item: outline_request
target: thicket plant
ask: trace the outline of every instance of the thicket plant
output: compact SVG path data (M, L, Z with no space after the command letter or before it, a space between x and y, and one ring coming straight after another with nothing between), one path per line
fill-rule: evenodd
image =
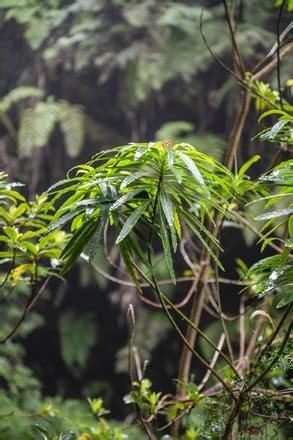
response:
M214 438L227 438L240 412L242 416L240 432L249 432L249 413L245 415L245 405L253 412L267 416L266 402L280 396L272 380L272 388L266 388L275 366L281 358L284 374L290 366L286 346L291 330L290 324L283 338L275 342L289 313L288 306L279 323L275 324L272 316L275 303L278 308L291 303L292 274L290 244L292 229L287 240L271 236L273 232L283 225L288 225L288 216L293 212L291 207L264 213L257 220L269 220L263 227L265 233L259 232L264 247L270 246L279 251L277 255L260 261L245 273L239 318L240 348L236 348L227 329L226 320L222 311L219 289L219 282L230 282L218 276L218 271L223 269L220 259L221 250L219 241L215 237L215 230L226 221L242 224L247 221L244 209L245 203L252 199L265 200L271 205L291 195L292 177L292 161L283 163L255 182L247 178L247 169L260 158L256 156L244 164L235 175L211 158L201 153L189 144L173 144L168 141L146 144L131 144L100 153L88 163L75 168L75 174L54 185L48 191L52 198L52 204L64 199L53 219L50 231L54 231L70 222L72 236L60 256L66 260L61 275L70 269L81 253L86 252L90 263L94 261L98 247L105 236L112 230L126 268L144 302L163 309L182 343L195 358L207 368L207 373L202 383L196 385L184 380L179 381L177 399L150 390L150 383L140 375L139 381L134 382L130 400L135 403L139 417L149 437L154 438L154 424L163 414L168 420L167 427L192 410L196 406L207 412L206 424L196 428L197 435L208 435L209 415L212 411L215 419L211 429L214 433ZM170 278L169 283L177 283L173 262L178 242L183 240L182 233L195 238L205 255L211 257L210 267L202 282L208 285L212 284L215 306L219 313L223 333L217 344L180 310L194 292L194 288L200 274L196 261L191 262L191 257L184 256L194 274L192 288L178 306L174 303L155 275L153 261L158 246L162 247ZM212 360L205 359L193 346L188 332L184 335L181 322L186 322L189 329L196 331L215 352ZM261 317L247 347L245 343L245 326L250 315L251 320ZM279 192L271 196L266 181L275 184L282 181ZM266 311L256 301L250 306L251 298L258 296L264 299ZM154 298L147 295L142 287L150 287L155 294ZM211 379L218 383L201 393ZM230 418L219 414L231 407ZM273 331L264 327L265 319L271 323ZM278 302L271 294L276 292L282 297ZM282 247L273 244L275 240L280 240ZM277 402L271 406L280 409ZM259 336L265 331L264 340ZM260 308L252 312L253 306ZM273 224L280 217L282 221ZM227 350L223 350L225 340ZM245 302L248 306L245 312Z
M10 266L1 282L11 290L21 284L28 284L32 289L23 314L4 339L13 333L39 294L35 286L43 277L55 275L57 261L64 259L60 276L69 270L84 249L88 249L88 261L93 262L98 247L105 233L112 228L126 267L142 299L150 304L163 309L182 342L197 360L206 366L207 372L201 383L179 382L180 394L176 397L152 391L150 382L144 375L142 367L133 359L132 334L129 342L132 389L125 402L135 404L138 416L148 436L155 439L154 428L164 417L168 420L161 428L165 429L187 414L183 438L203 438L210 436L228 435L240 413L238 431L244 435L252 430L263 432L264 426L262 417L275 416L279 422L286 418L286 397L278 388L287 384L280 377L290 366L289 352L286 345L291 329L290 324L284 336L280 338L292 299L290 288L292 284L291 248L292 234L292 207L277 209L261 214L258 220L268 220L263 227L265 234L260 233L263 247L270 246L278 251L277 255L261 260L245 273L245 294L242 306L253 297L264 298L264 308L252 311L250 306L239 316L240 338L239 358L235 358L235 344L233 332L228 332L224 315L221 309L218 283L230 282L218 276L218 269L222 267L219 257L220 245L209 230L216 225L213 218L222 223L224 219L236 222L246 214L237 209L253 196L271 206L291 196L292 178L292 161L284 162L255 182L246 177L246 172L259 157L254 157L234 174L211 158L199 152L189 144L174 145L168 141L146 144L132 144L101 153L87 164L77 167L76 175L58 183L49 189L50 201L43 197L33 208L28 206L20 195L4 181L2 185L2 199L9 210L2 209L3 236L1 240L8 250L2 251L3 263ZM195 325L180 309L193 293L193 287L181 304L175 305L155 275L153 261L157 246L161 244L170 276L169 284L177 281L173 263L173 255L177 249L177 243L188 230L213 260L205 283L215 285L213 301L220 312L223 333L217 343ZM178 318L197 332L214 351L211 362L194 349L184 334ZM101 427L82 434L80 438L119 438L119 431L113 431L103 422ZM258 318L258 323L245 352L245 321ZM289 236L286 241L271 234L288 223ZM288 306L278 323L274 324L273 303L278 308ZM55 214L50 215L51 206L61 198L65 199ZM47 268L40 263L41 258L53 258L53 268ZM71 222L71 237L64 235L59 229ZM151 299L142 291L148 285L157 295ZM267 185L280 184L277 194L272 195ZM45 427L34 426L46 438L50 438ZM195 262L189 265L194 271L193 285L197 276ZM232 407L230 418L222 414ZM29 222L25 222L25 213L30 210ZM44 409L32 415L42 417ZM50 407L49 416L55 417L54 410ZM68 433L69 438L75 438L75 433ZM225 340L227 345L227 351L223 349ZM20 206L15 205L20 198Z
M130 433L127 438L136 438L137 434L136 428L130 428L105 419L109 411L105 409L102 398L88 399L88 409L86 403L68 399L64 403L59 397L47 399L42 397L42 386L32 370L26 366L25 359L26 352L22 343L36 329L41 327L44 321L40 313L31 310L40 296L45 296L46 303L51 300L46 289L51 279L60 277L59 273L63 263L60 258L61 252L71 236L60 229L48 233L48 228L54 214L54 208L45 195L38 197L30 203L19 192L20 183L9 183L6 174L0 173L0 223L1 227L0 244L1 270L0 274L1 304L0 312L1 320L0 343L0 375L2 387L0 394L0 438L24 438L28 440L39 438L48 440L101 439L113 439L120 440L124 438L124 430ZM64 344L65 349L64 358L70 367L84 363L87 349L72 354L68 349L69 344ZM88 336L84 343L85 347L91 346L94 337L92 322L88 322L90 334L84 326L77 318L74 324L77 328L80 339L84 334ZM63 318L62 323L65 332L69 330ZM74 329L71 333L71 343L75 333ZM17 340L12 338L17 331Z
M35 224L29 214L27 223L18 220L31 206L15 215L15 202L19 196L4 184L4 206L12 212L12 221L3 207L2 222L4 226L1 242L5 249L1 254L7 269L2 278L3 287L23 283L31 288L23 313L2 341L8 341L41 293L36 287L41 278L56 275L63 277L80 256L98 271L97 251L102 244L106 250L110 240L119 249L118 260L110 262L122 275L115 277L117 283L125 283L125 272L132 280L127 285L135 287L141 301L161 310L170 323L182 347L175 390L167 394L153 389L134 343L136 326L133 305L129 306L130 333L128 346L129 360L130 393L125 398L125 403L132 404L141 430L137 436L151 438L170 438L195 439L271 438L277 436L284 438L290 417L288 404L292 394L287 374L293 362L290 357L292 285L292 204L293 160L281 161L283 153L290 151L292 108L285 100L281 87L275 93L261 81L261 77L277 65L280 86L280 58L293 48L291 42L281 48L278 32L277 63L272 59L252 74L247 73L236 41L234 16L224 2L232 42L234 70L228 69L243 87L242 103L235 122L223 165L188 143L174 143L170 140L145 143L133 143L98 153L92 160L71 170L65 179L51 186L44 197ZM268 171L262 172L257 180L247 176L259 156L253 156L238 169L236 157L252 98L256 98L256 107L262 110L269 108L260 118L260 123L270 117L279 119L259 134L260 139L278 144L278 152ZM226 279L222 259L221 233L231 226L251 230L259 239L260 251L272 253L248 268L243 260L238 261L239 280ZM88 401L99 425L95 427L78 425L73 433L56 434L54 438L105 439L126 438L129 433L110 427L103 417L106 413L101 399ZM239 313L235 316L226 316L222 303L226 284L239 287ZM205 307L215 318L217 327L216 338L201 328L200 321ZM169 287L189 281L192 285L178 304L169 292ZM161 279L156 270L158 250L162 250L163 260L168 270L169 279ZM200 381L194 380L192 373L197 363L204 367L205 373ZM52 258L60 263L60 268L41 265L42 258ZM189 272L187 276L182 275L174 263L180 260L186 264ZM46 427L34 426L44 438L51 438ZM250 219L254 204L262 205L255 219ZM196 338L210 348L209 355L197 344ZM70 225L70 237L60 231ZM32 226L34 230L28 237L26 226ZM279 23L285 2L280 5ZM63 239L56 245L58 235Z

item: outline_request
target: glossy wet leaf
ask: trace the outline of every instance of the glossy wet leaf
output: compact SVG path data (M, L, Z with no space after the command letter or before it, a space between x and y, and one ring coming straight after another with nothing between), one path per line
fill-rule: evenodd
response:
M122 196L114 203L111 206L109 210L112 211L117 209L132 199L137 195L143 191L143 188L139 188L128 192Z
M209 196L209 191L204 181L203 177L198 168L190 157L189 157L184 153L182 153L178 152L178 154L187 167L194 177L199 183L204 190Z
M280 217L289 215L293 213L293 208L289 208L291 207L287 208L286 208L275 211L268 212L260 215L255 218L255 220L267 220Z
M140 206L133 211L127 219L122 228L116 240L116 244L120 243L132 230L135 225L136 225L140 218L147 208L150 203L150 199Z

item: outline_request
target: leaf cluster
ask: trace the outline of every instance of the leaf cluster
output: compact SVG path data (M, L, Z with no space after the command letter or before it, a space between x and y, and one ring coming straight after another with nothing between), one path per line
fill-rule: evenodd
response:
M233 181L232 174L209 156L198 151L188 144L173 144L167 141L146 144L131 144L100 153L87 164L76 167L74 176L59 182L51 187L48 191L52 198L52 203L65 198L53 218L49 231L54 231L71 222L72 237L60 256L66 260L62 274L70 269L87 245L90 262L93 261L108 222L115 230L116 240L125 264L134 282L140 291L134 259L136 257L145 267L144 273L140 273L145 279L149 278L151 271L150 262L145 255L153 247L153 237L158 237L161 243L170 276L175 282L172 254L177 250L177 241L181 236L181 224L185 223L202 246L210 252L217 264L221 265L213 248L220 249L219 243L210 233L206 225L212 221L211 211L216 210L224 213L225 198L231 197ZM239 184L236 190L241 192Z

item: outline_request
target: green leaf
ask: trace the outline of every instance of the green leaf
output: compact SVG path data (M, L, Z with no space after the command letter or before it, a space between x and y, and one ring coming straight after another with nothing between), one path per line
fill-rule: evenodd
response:
M145 176L147 174L143 171L140 171L136 172L127 176L122 182L120 186L120 190L122 190L126 188L129 184L135 181L141 177Z
M276 308L280 308L285 306L293 302L293 291L289 293L277 304Z
M121 241L119 244L120 251L124 262L129 273L129 274L131 277L139 292L142 293L142 291L138 280L135 272L134 267L131 260L130 254L124 241Z
M160 230L160 234L162 242L166 263L172 280L175 285L176 283L176 279L173 266L173 261L171 253L170 244L169 238L166 226L163 219L163 213L160 207L160 205L158 211L158 215Z
M22 195L15 191L9 190L3 190L2 188L1 193L1 194L5 196L10 200L14 201L18 200L22 202L25 202L25 198Z
M150 203L152 201L148 200L147 201L133 211L127 219L120 232L116 240L116 244L119 244L132 230L139 220L141 216L144 212Z
M162 207L162 209L169 225L171 229L173 226L174 221L173 214L173 205L170 199L167 195L165 191L162 189L159 196L159 200Z
M139 160L148 150L148 147L143 146L138 148L137 148L134 158L135 161Z
M293 213L293 208L285 208L276 211L272 211L267 213L262 214L256 217L255 220L267 220L275 218L280 218L278 217L289 215Z
M290 216L289 220L288 221L288 229L290 238L293 238L293 216Z
M182 182L182 175L178 169L174 166L171 169L171 171L174 175L179 184L183 183Z
M260 138L264 140L267 139L271 141L274 141L277 136L281 131L286 124L290 122L287 120L281 119L283 120L279 120L274 126L267 130L266 131L266 132L260 135Z
M251 166L253 164L259 160L260 158L260 156L258 155L254 155L254 156L244 163L241 167L238 173L237 178L238 179L243 177L246 172Z
M189 170L200 185L209 196L210 196L209 190L208 189L204 181L203 177L198 168L193 161L193 160L188 157L185 153L179 152L178 153L178 154Z
M176 152L173 150L172 149L168 149L167 152L167 162L169 167L172 168L174 166L176 158Z
M277 115L275 114L283 115L283 116L287 115L287 113L281 110L273 109L274 110L269 110L261 114L261 115L258 120L258 122L262 122L260 121L262 120L266 117L272 115Z
M108 216L109 206L101 203L100 208L100 216L99 223L91 241L91 243L89 253L89 263L91 263L95 257L97 252L99 248L100 243L102 239L105 227L107 222Z
M16 241L18 236L18 232L14 227L6 226L2 228L5 233L11 240Z
M128 192L119 198L115 202L110 208L109 210L111 211L115 210L133 198L138 194L144 190L143 188L139 188Z
M30 427L39 434L41 435L43 440L49 440L49 434L47 430L42 426L38 424L35 424Z
M59 229L82 212L85 209L82 207L80 207L71 212L66 213L66 214L61 217L48 228L48 233L49 233L57 229Z
M96 342L97 338L97 332L94 315L80 315L70 310L61 315L59 322L59 327L61 351L62 357L69 370L71 370L74 375L77 376L85 369L90 355L90 351Z
M66 433L62 435L61 434L60 440L77 440L77 436L73 431L69 431L71 432Z
M38 251L36 247L33 243L25 241L24 240L21 244L21 248L22 247L29 251L32 255L36 256L38 253Z
M188 225L195 235L206 249L207 249L213 258L214 260L221 269L224 270L223 266L220 261L216 254L213 251L207 241L205 241L201 234L196 228L202 225L192 216L188 213L188 212L180 210L182 216L185 220ZM196 224L192 224L195 222L196 220Z
M126 244L130 246L132 250L137 256L140 260L148 269L149 270L150 269L148 260L146 255L140 246L136 237L134 238L130 235L128 235L126 240Z
M84 247L87 245L90 239L94 232L96 225L95 219L91 219L84 224L72 237L63 250L61 254L61 259L67 258L67 259L60 273L62 277L73 265L77 260L82 252Z

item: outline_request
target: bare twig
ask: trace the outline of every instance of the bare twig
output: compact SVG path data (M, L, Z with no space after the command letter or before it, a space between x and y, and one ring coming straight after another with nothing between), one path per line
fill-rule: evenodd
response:
M240 213L233 210L228 211L231 213L232 213L235 218L241 223L245 226L258 237L261 239L265 238L264 237L264 235L260 233L258 229L246 218L240 214ZM268 242L268 245L277 252L280 253L282 253L282 249L274 243L272 242Z
M256 81L254 80L259 80L268 74L277 66L278 60L277 58L274 58L267 64L261 69L252 75L251 80ZM289 42L288 44L284 45L284 46L279 52L279 58L280 60L284 58L285 56L293 51L293 42Z
M243 358L245 354L245 328L244 324L245 310L245 300L243 296L242 295L240 299L239 314L239 355L240 363Z
M235 65L236 69L241 76L244 76L245 72L245 69L242 57L240 52L238 46L236 39L236 33L234 16L235 15L230 13L226 0L223 0L223 3L225 11L226 20L229 28L232 45L232 50L233 58L235 62Z
M202 381L198 387L199 392L201 390L202 390L210 378L211 372L212 371L208 370L205 375ZM219 357L219 352L217 351L216 350L211 361L210 365L213 369L214 368ZM217 346L218 350L222 350L225 339L225 335L226 334L222 333L218 343Z
M129 319L130 323L130 331L128 343L128 361L129 365L128 366L129 370L130 386L133 391L133 381L134 383L132 364L132 356L134 355L133 350L133 344L135 332L135 317L134 310L132 304L129 304L127 315ZM153 434L148 428L141 413L139 406L135 402L134 404L135 408L137 417L141 424L143 429L150 440L156 440L156 438ZM141 372L141 368L138 372L138 377ZM142 377L142 373L140 376ZM140 380L142 379L137 379Z
M38 299L47 286L52 276L48 276L38 291L33 290L26 303L25 307L21 316L17 323L8 335L6 335L1 341L0 339L0 344L4 343L12 337L18 329L24 320L27 314L31 309Z
M245 354L246 359L250 359L254 352L257 341L263 329L264 323L264 317L260 316L257 321L254 331L248 345ZM266 312L267 314L268 308L268 299L266 298L263 303L262 308L262 310Z
M279 11L277 23L277 71L278 87L280 103L281 108L283 111L283 102L281 84L281 77L280 58L280 43L281 43L280 39L280 35L281 31L280 32L281 25L281 21L285 3L285 0L282 0L282 2Z
M220 319L225 336L226 337L226 341L231 362L234 362L234 357L232 345L228 331L226 325L223 315L222 305L221 300L220 292L218 283L216 283L214 287L219 309L219 313ZM216 278L217 278L218 273L218 269L217 267L215 268Z

